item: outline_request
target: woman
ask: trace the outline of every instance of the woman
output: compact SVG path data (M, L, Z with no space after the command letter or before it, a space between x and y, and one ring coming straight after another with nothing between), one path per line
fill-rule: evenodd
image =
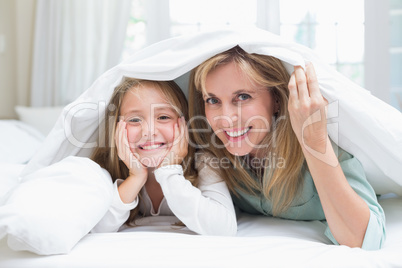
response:
M226 181L236 206L248 213L269 215L296 220L326 220L328 225L325 235L336 244L373 249L380 249L385 237L385 219L383 211L376 198L374 191L367 181L362 166L358 160L331 142L327 133L325 111L326 101L321 95L313 66L307 63L305 71L298 65L290 77L280 60L267 56L247 53L238 46L215 56L204 62L192 71L190 82L190 113L192 132L196 143L203 148L204 153L218 159L229 159L230 166L214 170ZM207 120L193 119L205 116Z

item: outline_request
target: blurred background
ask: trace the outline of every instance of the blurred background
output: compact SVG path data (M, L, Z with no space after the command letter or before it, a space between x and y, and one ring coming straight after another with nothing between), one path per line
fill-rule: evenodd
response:
M51 107L65 105L74 100L93 83L99 75L142 48L167 38L228 25L237 26L255 26L280 35L287 39L307 46L314 50L329 64L358 84L369 90L374 95L402 111L402 0L339 0L335 1L319 0L0 0L0 119L18 118L14 106Z

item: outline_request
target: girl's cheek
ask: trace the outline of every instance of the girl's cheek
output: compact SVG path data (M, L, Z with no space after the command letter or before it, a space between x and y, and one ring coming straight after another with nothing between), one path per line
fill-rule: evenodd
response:
M139 127L128 126L127 129L128 141L130 145L139 142L141 138L141 128Z
M173 142L174 138L174 123L167 125L159 128L159 132L163 134L164 138L165 139L167 143L169 143Z

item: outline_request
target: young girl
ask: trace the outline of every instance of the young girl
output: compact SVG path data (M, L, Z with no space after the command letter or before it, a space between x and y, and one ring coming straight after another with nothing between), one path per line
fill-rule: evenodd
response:
M188 136L185 120L188 116L187 100L179 87L172 81L150 81L131 78L124 78L121 84L116 88L111 98L109 106L108 122L105 133L105 139L110 142L104 147L97 148L94 152L92 158L110 173L114 183L115 190L113 202L108 212L91 232L111 232L118 231L123 224L135 225L135 220L141 216L169 216L174 215L191 230L199 234L216 235L235 235L237 230L232 201L225 183L205 167L198 166L198 171L188 165L188 158L193 157L192 153L187 156L188 148ZM194 187L191 183L196 184L198 188Z
M226 181L236 206L247 213L268 215L295 220L326 220L328 226L324 234L336 244L373 249L380 248L385 238L385 219L383 211L376 198L375 192L366 180L364 170L357 159L331 142L327 133L325 111L326 101L321 95L313 66L307 63L305 72L300 66L295 67L294 74L289 75L279 59L267 56L247 53L237 46L206 61L193 70L190 80L190 116L205 116L207 120L192 120L192 128L199 131L193 131L195 142L204 147L203 151L219 159L229 159L231 166L216 171Z

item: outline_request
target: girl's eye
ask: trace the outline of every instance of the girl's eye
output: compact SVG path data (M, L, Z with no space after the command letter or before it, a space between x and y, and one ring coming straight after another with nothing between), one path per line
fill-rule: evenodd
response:
M166 115L164 115L157 118L160 120L166 120L170 119L170 117Z
M133 118L129 118L126 122L129 124L133 125L140 124L142 120L140 119L142 118L134 117Z
M238 97L239 100L243 101L251 98L252 97L248 94L242 93L244 94L239 94Z
M204 101L208 104L217 104L218 102L219 101L215 98L208 98Z

